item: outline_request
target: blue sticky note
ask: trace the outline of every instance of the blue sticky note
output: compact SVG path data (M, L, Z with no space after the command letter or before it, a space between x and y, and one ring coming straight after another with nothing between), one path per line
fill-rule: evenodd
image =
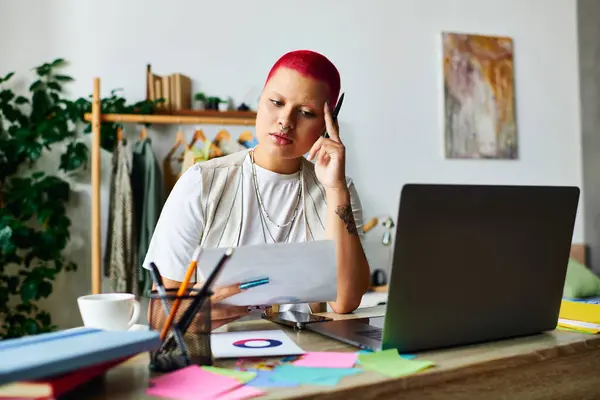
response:
M256 377L247 383L248 386L260 388L277 387L296 387L300 384L294 380L288 381L281 379L275 379L273 371L257 370L252 371L257 373Z
M279 380L288 382L293 381L307 385L321 385L326 386L335 385L345 376L357 374L363 372L361 369L355 368L316 368L297 366L285 364L276 367L273 371L272 379L279 381Z
M324 386L335 386L340 382L341 378L324 378L322 379L316 379L312 381L304 383L305 385Z

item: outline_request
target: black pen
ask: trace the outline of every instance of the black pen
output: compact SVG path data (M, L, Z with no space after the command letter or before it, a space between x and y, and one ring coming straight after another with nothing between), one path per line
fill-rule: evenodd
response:
M170 313L170 308L168 305L166 298L167 294L158 268L154 262L150 262L150 272L155 284L163 306L164 311L167 317ZM178 331L177 327L174 327L175 337L177 341L183 355L188 365L192 364L191 363L188 352L180 332Z
M342 93L342 94L339 99L333 112L332 118L334 123L336 122L343 102L345 93ZM323 136L326 138L329 138L329 134L325 131Z
M163 308L167 316L170 314L170 309L167 303L166 298L167 294L162 281L162 278L158 269L158 268L154 262L150 262L150 267L151 267L150 271L152 278L156 286L158 294L159 294Z

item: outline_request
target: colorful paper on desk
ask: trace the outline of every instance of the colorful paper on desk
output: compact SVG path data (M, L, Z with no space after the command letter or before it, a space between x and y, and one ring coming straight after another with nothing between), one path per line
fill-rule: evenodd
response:
M281 379L277 379L277 377L273 371L256 370L256 377L252 380L247 383L248 386L261 388L280 387L296 387L299 385L297 381L288 381Z
M405 358L403 359L411 360L416 358L416 355L410 354L400 354L400 357ZM373 351L368 349L362 349L357 352L358 355L363 354L368 354L373 353ZM356 365L360 365L360 358L356 361Z
M435 362L424 360L409 360L404 358L399 355L396 349L390 349L368 354L363 354L359 355L360 365L366 370L374 371L390 377L398 377L415 373L435 365Z
M213 399L222 394L242 386L241 382L231 377L213 373L203 370L200 366L192 365L151 380L152 387L147 390L147 394L155 396L164 397L182 400L204 400Z
M299 347L281 330L264 330L262 331L248 331L215 333L211 334L211 345L212 353L214 358L235 358L258 357L272 356L295 355L306 353Z
M252 380L256 377L256 373L248 371L241 371L230 369L222 368L211 366L202 366L201 368L206 371L217 374L231 377L238 380L243 383L246 383Z
M294 381L304 385L312 385L329 386L336 385L343 377L358 374L362 372L359 368L316 368L296 366L290 364L286 364L276 367L273 371L271 379L278 381L280 380L286 382Z
M337 296L337 275L335 244L331 239L297 243L282 243L236 247L235 253L228 262L215 283L215 287L225 286L268 277L270 283L250 289L226 299L221 303L245 306L321 302L334 301ZM226 250L225 248L208 248L203 251L198 264L198 281L205 280Z
M351 368L355 366L358 357L357 353L341 352L310 352L305 354L298 360L291 364L297 366L312 367L337 368Z
M242 400L257 397L266 393L258 388L247 386L243 386L238 388L237 388L219 395L212 400Z

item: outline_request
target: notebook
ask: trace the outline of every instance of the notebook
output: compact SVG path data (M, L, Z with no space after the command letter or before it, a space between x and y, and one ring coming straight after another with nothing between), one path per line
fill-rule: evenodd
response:
M16 339L10 339L0 342L0 384L16 381L33 380L56 375L130 356L139 353L158 349L161 342L157 331L106 331L88 328L76 328L67 330L24 337Z
M31 381L19 381L6 384L0 386L0 399L12 398L35 399L56 398L73 390L93 379L103 374L112 368L127 360L130 357L127 357L75 370L67 373Z

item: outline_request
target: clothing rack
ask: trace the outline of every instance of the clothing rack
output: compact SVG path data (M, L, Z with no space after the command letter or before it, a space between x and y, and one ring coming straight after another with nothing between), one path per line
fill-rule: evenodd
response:
M101 242L100 173L101 167L100 162L101 140L100 142L101 122L108 122L164 124L204 124L227 125L255 125L256 113L251 111L204 111L186 110L179 113L149 114L117 114L111 113L101 114L100 78L94 77L93 84L92 112L84 114L84 120L92 123L92 152L91 159L92 203L91 240L92 245L91 258L91 285L93 294L101 293Z

